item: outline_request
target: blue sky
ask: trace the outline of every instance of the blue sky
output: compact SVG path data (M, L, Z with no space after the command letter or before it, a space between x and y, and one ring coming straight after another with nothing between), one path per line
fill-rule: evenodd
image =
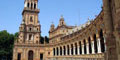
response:
M51 22L53 21L56 27L58 25L59 21L61 15L63 15L64 18L67 25L78 25L83 24L89 19L87 18L94 19L96 14L97 16L100 13L102 4L102 0L39 0L39 4L38 8L40 9L39 18L39 19L41 26L42 36L47 36L45 35L49 36L48 32L50 28ZM11 33L14 33L19 31L19 27L21 23L22 19L22 15L21 14L23 10L24 6L24 0L1 0L0 5L0 31L2 30L6 30Z

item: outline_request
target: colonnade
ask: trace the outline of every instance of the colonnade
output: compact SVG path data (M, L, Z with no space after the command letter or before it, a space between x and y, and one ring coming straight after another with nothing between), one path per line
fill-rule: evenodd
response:
M97 36L97 34L95 34L91 37L89 37L86 39L75 42L67 45L68 44L66 44L62 46L58 46L53 48L53 55L55 56L59 56L72 55L78 55L87 54L91 54L104 53L106 49L106 43L105 45L106 42L104 37L103 32L101 29L100 32Z
M25 7L33 9L36 9L37 7L37 2L25 2Z

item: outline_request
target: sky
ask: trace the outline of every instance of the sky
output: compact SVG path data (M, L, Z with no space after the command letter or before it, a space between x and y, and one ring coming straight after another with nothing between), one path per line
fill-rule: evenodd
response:
M40 8L39 19L41 26L41 33L42 31L41 35L44 36L49 36L49 35L48 31L49 33L50 26L52 23L53 22L55 24L56 28L58 24L60 19L60 18L62 14L65 20L65 23L68 25L73 26L77 25L78 26L87 22L89 17L89 19L94 19L96 15L98 15L100 13L102 4L102 0L39 0L38 5L39 10ZM14 34L15 32L19 32L19 27L22 21L22 13L24 6L24 0L1 0L0 5L0 31L5 30L6 30L10 33Z

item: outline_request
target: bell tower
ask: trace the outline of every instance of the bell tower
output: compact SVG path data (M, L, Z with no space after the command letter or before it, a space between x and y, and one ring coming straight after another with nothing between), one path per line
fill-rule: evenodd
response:
M24 5L24 9L22 13L22 22L19 30L20 30L19 34L18 43L29 43L32 44L30 43L39 44L41 31L41 26L38 19L38 15L40 11L38 8L38 0L25 0Z

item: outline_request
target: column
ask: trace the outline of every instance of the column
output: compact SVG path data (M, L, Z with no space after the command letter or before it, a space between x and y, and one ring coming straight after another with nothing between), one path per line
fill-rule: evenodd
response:
M80 46L78 44L77 49L78 49L77 52L78 50L77 54L80 55L80 48L79 50Z
M88 43L86 44L87 54L89 54L89 44Z
M74 44L73 45L73 55L75 55L75 52L76 48Z
M82 54L84 54L84 45L82 45Z
M57 56L57 46L55 49L55 56Z
M38 6L38 5L36 2L36 10Z
M99 53L101 53L101 45L100 38L97 39L97 40L98 52Z
M34 10L34 1L33 3L33 7L32 7Z
M94 45L94 41L91 42L92 48L92 54L95 54Z
M64 46L62 46L62 56L64 56Z
M107 48L106 47L106 40L104 36L103 35L104 41L105 49L105 53Z
M60 56L60 46L58 49L58 54L59 52L58 56Z

